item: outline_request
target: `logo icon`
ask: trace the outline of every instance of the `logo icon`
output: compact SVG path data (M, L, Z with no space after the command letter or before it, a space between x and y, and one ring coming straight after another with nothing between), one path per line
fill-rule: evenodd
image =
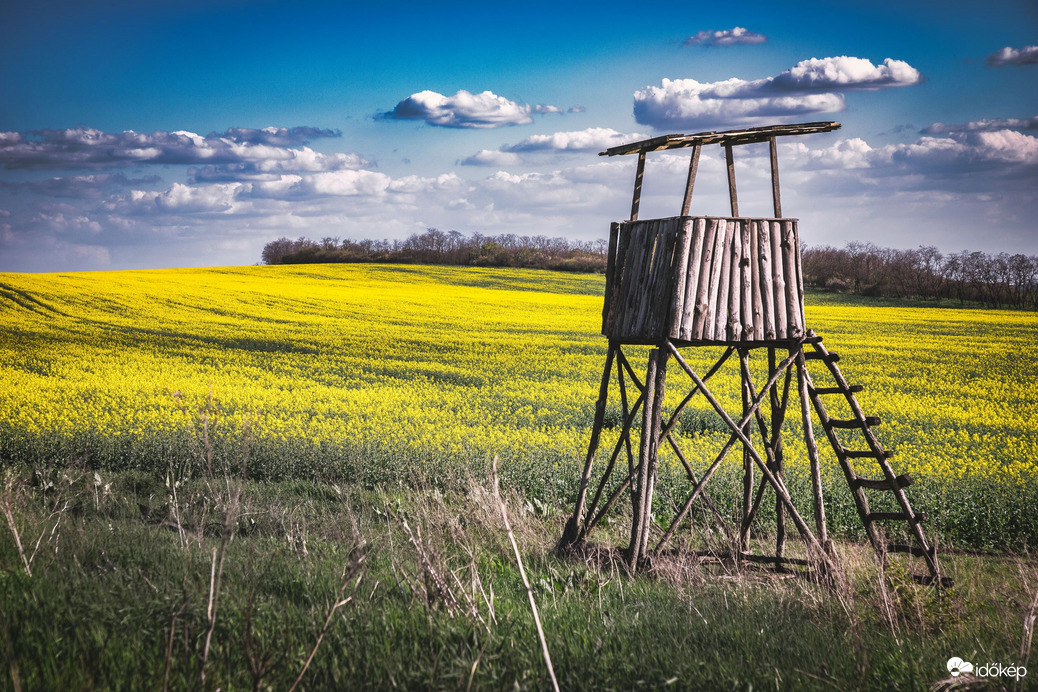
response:
M956 677L963 673L969 673L973 672L974 668L973 664L958 657L952 657L947 662L947 668L953 677Z

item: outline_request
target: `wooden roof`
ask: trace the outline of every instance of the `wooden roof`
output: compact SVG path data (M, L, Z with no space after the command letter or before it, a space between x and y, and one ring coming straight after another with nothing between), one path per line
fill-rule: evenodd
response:
M689 147L699 145L717 143L722 145L734 145L768 141L774 137L834 131L842 126L838 122L812 122L806 123L749 128L717 132L713 131L690 134L670 134L610 148L600 153L599 156L611 156Z

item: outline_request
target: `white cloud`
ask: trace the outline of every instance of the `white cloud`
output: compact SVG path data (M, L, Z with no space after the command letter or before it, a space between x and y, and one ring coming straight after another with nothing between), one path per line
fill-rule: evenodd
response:
M712 31L702 30L686 39L685 45L726 46L745 44L759 44L768 40L765 35L749 31L745 28L736 26L732 29Z
M811 149L801 142L789 146L794 167L799 170L841 170L868 169L865 174L871 178L924 175L932 188L941 188L948 184L959 185L966 176L976 190L986 186L995 191L1000 187L1000 177L1024 175L1030 177L1038 176L1038 138L1012 130L957 132L948 137L922 137L914 142L873 148L860 138L843 139L825 148ZM978 182L972 176L983 171L986 180Z
M429 90L425 90L411 95L400 102L390 111L380 114L379 119L404 120L422 120L431 125L452 128L474 128L485 129L511 125L527 124L532 122L531 113L562 113L557 106L540 104L533 106L516 102L495 94L489 90L476 94L461 89L451 97Z
M538 114L561 114L565 111L558 106L547 104L537 104L532 107L532 112Z
M561 151L570 151L585 152L598 151L622 144L647 138L647 135L637 133L631 134L624 134L610 128L603 128L597 127L578 131L556 132L552 134L533 135L513 145L505 145L500 149L504 152Z
M479 192L497 209L522 209L528 211L538 210L542 213L555 213L562 209L577 210L598 206L609 194L609 188L594 179L580 180L569 175L567 171L537 172L515 174L499 171L480 183Z
M842 95L834 93L809 93L790 95L765 95L760 83L733 78L723 82L701 83L693 79L672 80L664 78L659 86L648 86L634 93L634 115L637 122L659 129L692 128L720 123L743 124L758 118L796 116L839 111L845 107Z
M798 168L807 170L858 169L871 167L871 160L874 150L861 138L841 139L828 147L812 149L802 142L795 142L788 147L793 155L793 161Z
M865 59L842 56L805 60L774 77L750 81L734 78L718 82L702 83L692 79L663 79L660 86L648 86L634 93L634 114L637 122L659 129L688 128L722 124L747 124L759 118L780 118L841 111L845 106L843 91L876 89L911 85L922 81L921 74L907 63L888 58L878 66Z
M990 119L984 119L976 121L971 121L965 124L948 124L941 122L933 123L922 130L922 134L937 135L961 132L994 131L1007 129L1014 130L1038 130L1038 115L1030 118Z
M384 194L389 187L391 180L389 176L376 172L364 170L355 171L351 170L344 171L322 172L304 178L301 185L316 195L343 196L363 195L368 196L378 196Z
M913 144L885 147L880 151L889 152L892 162L928 170L939 169L940 173L946 175L968 169L986 168L992 165L1003 165L1022 164L1030 166L1038 166L1038 138L1011 130L955 133L949 138L923 137Z
M35 264L14 263L31 251L18 240L36 233L42 249L58 241L110 251L116 266L256 262L263 243L280 236L399 238L429 225L463 232L544 234L590 239L603 237L610 221L625 218L629 211L635 157L590 158L587 165L481 174L465 180L454 172L426 176L389 174L365 168L321 169L320 159L303 154L294 158L257 160L246 178L215 181L199 176L153 189L158 180L126 179L112 171L41 182L54 189L38 199L9 186L1 190L0 256L4 268L84 268L85 261L46 258L37 250ZM948 228L949 243L974 232L985 213L1007 239L996 249L1012 249L1033 241L1033 220L1038 214L1033 190L1038 173L1038 138L1009 128L993 129L977 126L942 136L923 136L910 143L874 147L861 138L836 139L836 135L783 139L780 152L784 208L802 221L811 243L850 239L866 226L876 243L898 246L919 244L920 228ZM690 152L659 152L650 157L641 213L646 218L676 214ZM737 164L743 212L766 213L770 200L766 146L741 148ZM552 151L592 151L615 144L616 131L593 128L530 137L504 148ZM693 206L697 213L727 214L723 156L717 147L703 153ZM518 152L496 151L486 154L519 158ZM294 171L278 168L276 161L287 161ZM186 146L200 146L185 132ZM249 146L278 147L264 142Z
M518 154L502 151L488 150L484 149L460 161L460 165L473 166L482 166L499 167L512 166L520 164L522 160Z
M463 191L468 185L454 173L446 173L435 177L407 176L392 180L388 188L393 193L420 194Z
M1038 138L1011 130L957 133L949 137L921 137L914 142L873 147L860 138L845 139L821 148L810 148L800 141L784 146L788 167L796 171L848 172L855 183L888 181L886 188L892 190L967 191L975 193L1006 191L1007 181L1015 181L1014 186L1030 180L1032 186L1038 174ZM827 185L837 187L839 177L826 177Z
M988 56L987 61L988 66L997 67L1012 66L1033 65L1038 64L1038 45L1032 45L1019 49L1015 49L1009 46L1003 47L1000 51Z
M325 154L312 150L307 146L300 149L280 149L269 152L268 157L252 161L244 161L233 163L213 164L191 169L188 178L193 182L210 182L252 180L274 180L285 174L292 173L356 170L371 165L369 161L354 153L339 153Z
M167 191L131 191L126 200L134 210L146 213L159 213L192 214L211 212L227 212L233 209L237 196L245 189L245 185L238 183L191 186L180 183L174 183Z
M157 183L160 179L157 175L131 179L120 173L97 173L88 175L54 177L47 179L12 183L0 181L0 188L22 190L49 197L64 198L98 199L120 188L124 189L131 186ZM0 210L0 216L4 215Z
M800 62L792 68L770 79L770 87L781 91L824 90L867 90L914 85L922 81L922 74L906 62L888 58L880 65L873 65L868 59L846 56L813 58Z
M272 126L260 129L240 128L230 128L222 134L216 133L210 133L206 138L225 138L239 142L255 144L265 144L283 147L305 144L317 138L336 138L341 137L341 131L335 130L304 126L300 126L289 128Z
M29 133L0 132L0 166L12 169L89 168L150 164L198 164L227 167L224 172L233 171L234 166L264 172L265 165L273 172L293 170L331 170L362 166L368 163L356 154L322 155L307 147L298 148L286 147L283 143L297 143L316 136L336 136L333 131L310 128L268 128L264 130L232 129L221 135L213 133L204 137L189 131L157 131L148 135L130 130L119 133L107 133L93 128L73 128L62 130L42 130Z

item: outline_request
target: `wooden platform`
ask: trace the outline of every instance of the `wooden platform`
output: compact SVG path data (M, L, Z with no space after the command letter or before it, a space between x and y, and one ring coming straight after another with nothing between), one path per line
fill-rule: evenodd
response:
M612 224L602 332L611 339L624 343L658 343L665 338L689 344L764 345L797 340L804 336L803 287L796 219L780 218L710 217L682 216L661 219L639 220Z

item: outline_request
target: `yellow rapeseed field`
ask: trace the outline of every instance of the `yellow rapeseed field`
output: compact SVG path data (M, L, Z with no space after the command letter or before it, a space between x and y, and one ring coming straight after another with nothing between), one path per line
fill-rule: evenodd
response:
M603 277L524 270L370 265L298 265L292 266L48 274L0 274L0 453L8 460L39 463L80 461L99 468L171 468L193 458L212 464L248 457L250 475L270 477L333 477L343 469L369 466L364 476L392 480L394 460L407 459L408 468L463 469L499 455L516 476L526 467L549 496L565 497L573 485L588 438L606 343L600 332ZM840 356L847 378L868 388L859 397L867 413L884 419L878 431L886 446L897 450L894 466L935 487L988 478L1007 484L1033 484L1038 476L1038 405L1035 401L1037 315L1019 312L895 307L864 307L824 296L808 298L807 321ZM683 426L689 455L705 463L727 436L719 426ZM717 375L716 388L731 402L738 394L733 370ZM708 349L687 349L691 364L704 368L718 353ZM802 464L803 448L793 434L787 446L790 465ZM672 368L668 397L683 395L680 371ZM645 350L631 349L632 362L643 368ZM706 416L706 402L697 402L691 414ZM607 430L606 447L617 434Z

